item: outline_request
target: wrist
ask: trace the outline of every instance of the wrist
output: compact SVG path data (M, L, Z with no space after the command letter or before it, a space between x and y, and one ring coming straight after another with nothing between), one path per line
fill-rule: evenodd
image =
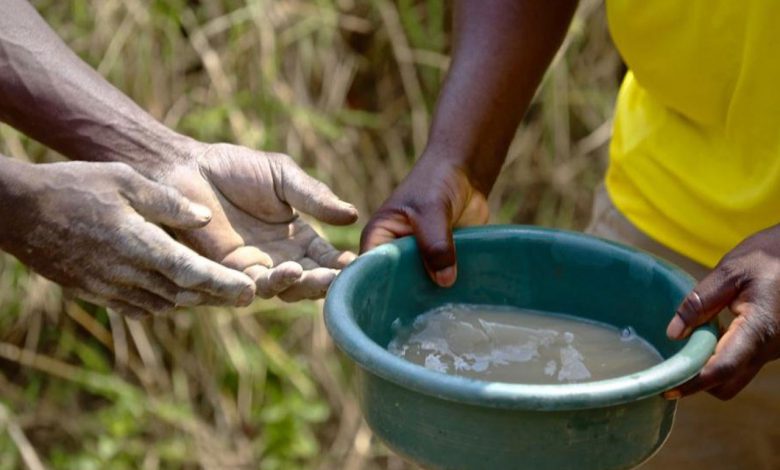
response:
M491 191L502 165L504 156L500 158L490 158L491 154L484 154L482 149L474 150L466 150L462 147L432 140L426 148L417 164L424 168L434 166L448 166L462 173L472 187L487 196Z
M102 138L109 145L99 145L103 150L98 153L89 152L95 156L89 160L119 162L126 163L137 171L151 179L158 180L178 166L190 162L197 153L202 144L187 136L178 133L157 122L153 122L142 127L138 126L107 131Z

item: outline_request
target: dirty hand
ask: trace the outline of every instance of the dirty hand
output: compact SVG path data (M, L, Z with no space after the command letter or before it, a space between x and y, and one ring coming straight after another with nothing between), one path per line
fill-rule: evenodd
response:
M275 296L287 301L322 297L339 270L355 259L355 254L337 250L298 216L298 210L324 222L337 225L351 224L358 218L356 209L333 194L327 186L307 175L288 155L256 151L236 145L191 143L183 158L164 170L155 178L176 188L192 200L209 208L213 215L209 224L199 229L175 229L176 237L198 252L226 266L246 273L256 282L257 294L265 299Z
M444 159L424 155L404 180L373 216L363 231L361 239L361 253L403 236L412 235L416 236L425 268L434 282L443 287L449 287L455 282L457 274L456 257L452 234L453 227L483 224L487 222L489 214L485 195L476 189L464 169Z
M682 303L668 327L667 333L670 338L679 339L687 337L693 328L711 321L725 308L729 308L736 317L722 336L715 351L698 376L664 395L668 398L673 399L705 390L720 399L727 400L739 393L754 377L764 364L780 357L780 224L760 232L746 239L724 257L712 272L699 282Z
M200 227L210 221L209 209L193 203L175 190L146 178L123 163L97 163L75 162L33 165L2 158L0 180L2 227L0 231L0 246L42 275L74 291L76 295L92 302L112 308L121 313L134 316L167 311L177 305L192 306L202 304L246 304L254 297L254 285L249 277L204 258L172 239L158 224L179 230Z

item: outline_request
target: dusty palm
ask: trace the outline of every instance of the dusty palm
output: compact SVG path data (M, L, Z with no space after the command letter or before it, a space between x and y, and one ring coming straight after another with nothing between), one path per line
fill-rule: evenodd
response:
M195 201L207 206L214 212L211 222L201 229L176 232L179 238L198 252L232 268L246 272L257 282L258 295L268 298L276 295L287 301L322 297L338 271L355 258L354 254L337 250L299 217L297 211L304 212L324 222L339 225L351 224L357 217L356 209L333 194L326 185L308 176L287 155L254 151L247 148L226 144L203 146L191 160L168 174L165 179Z

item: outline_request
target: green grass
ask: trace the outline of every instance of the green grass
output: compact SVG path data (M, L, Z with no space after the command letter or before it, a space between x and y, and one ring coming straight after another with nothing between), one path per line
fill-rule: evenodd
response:
M262 468L407 469L407 465L373 441L361 419L351 387L352 371L330 342L321 321L319 301L291 305L261 300L244 309L205 308L140 322L109 316L105 310L63 298L59 288L31 273L12 258L3 257L0 268L0 469L18 468L38 460L50 468ZM241 0L39 0L34 3L67 43L116 85L165 123L202 140L231 142L289 153L304 167L357 205L363 215L357 227L344 229L322 228L337 245L355 248L360 226L405 174L423 146L437 91L447 67L449 1L439 0L319 0L315 1ZM494 221L578 228L586 224L592 190L603 174L610 116L621 67L608 39L602 8L597 1L584 1L563 54L549 73L511 149L507 163L490 199ZM0 126L0 152L39 163L61 158L8 128Z

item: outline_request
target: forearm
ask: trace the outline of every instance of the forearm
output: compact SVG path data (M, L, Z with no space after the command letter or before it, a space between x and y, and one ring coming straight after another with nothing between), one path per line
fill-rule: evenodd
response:
M454 41L452 65L438 100L426 154L438 158L450 159L467 172L476 188L486 194L490 191L502 165L514 134L547 68L564 37L576 6L576 0L537 1L533 0L493 0L482 2L457 0L454 11Z
M185 139L158 122L73 53L51 29L26 0L0 0L0 119L72 159L100 161L122 161L137 167L150 160L175 159L180 140Z

